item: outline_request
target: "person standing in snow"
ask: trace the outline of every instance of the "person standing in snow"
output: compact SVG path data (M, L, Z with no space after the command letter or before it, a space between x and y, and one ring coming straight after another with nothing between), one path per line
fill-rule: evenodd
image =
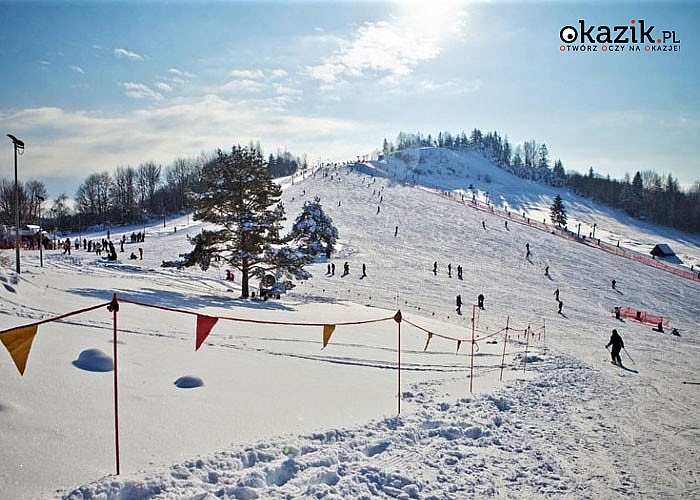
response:
M366 265L364 262L362 265L362 274L360 279L367 277L366 270Z
M456 297L456 308L457 314L461 315L462 314L461 310L462 302L461 294L458 294Z
M613 364L621 366L622 364L620 356L620 352L624 347L624 343L621 337L618 333L616 329L612 329L612 334L608 343L605 347L607 348L612 346L611 355Z
M434 275L437 275L438 265L437 261L435 261L433 267L433 271Z
M484 309L484 296L483 294L479 294L477 298L478 305L479 309Z

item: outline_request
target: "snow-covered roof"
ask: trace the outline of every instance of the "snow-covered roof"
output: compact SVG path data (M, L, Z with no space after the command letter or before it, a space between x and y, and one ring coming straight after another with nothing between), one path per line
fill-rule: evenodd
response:
M650 252L651 255L658 256L674 256L675 252L672 250L668 244L656 244Z

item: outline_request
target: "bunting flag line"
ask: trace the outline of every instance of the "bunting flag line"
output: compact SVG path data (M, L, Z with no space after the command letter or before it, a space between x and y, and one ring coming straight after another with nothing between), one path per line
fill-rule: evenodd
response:
M196 331L195 352L199 349L206 338L207 338L215 324L217 323L219 318L203 315L197 314L196 327Z
M16 328L5 332L0 335L0 339L8 351L21 375L23 375L25 370L31 346L38 329L38 325L34 324L28 326Z
M323 344L322 349L325 348L329 341L331 336L337 326L334 324L325 324L323 327Z

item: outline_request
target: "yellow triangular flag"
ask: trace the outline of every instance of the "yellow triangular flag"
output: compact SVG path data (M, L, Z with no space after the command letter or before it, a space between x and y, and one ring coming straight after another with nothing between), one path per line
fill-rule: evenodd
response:
M432 336L433 334L429 332L428 335L424 349L424 352L427 351L429 343L432 338Z
M37 332L38 324L25 327L21 327L5 332L0 335L0 339L7 349L13 360L21 375L23 375L31 347L34 337Z
M322 349L325 348L329 341L331 336L335 329L336 325L332 324L327 324L323 326L323 345Z

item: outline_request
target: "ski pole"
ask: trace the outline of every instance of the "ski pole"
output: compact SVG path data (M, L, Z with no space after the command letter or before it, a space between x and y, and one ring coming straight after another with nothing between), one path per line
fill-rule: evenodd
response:
M624 351L629 358L632 362L632 363L636 365L635 361L632 358L626 350L626 349L623 348Z
M683 384L700 385L700 382L683 381L682 384Z

